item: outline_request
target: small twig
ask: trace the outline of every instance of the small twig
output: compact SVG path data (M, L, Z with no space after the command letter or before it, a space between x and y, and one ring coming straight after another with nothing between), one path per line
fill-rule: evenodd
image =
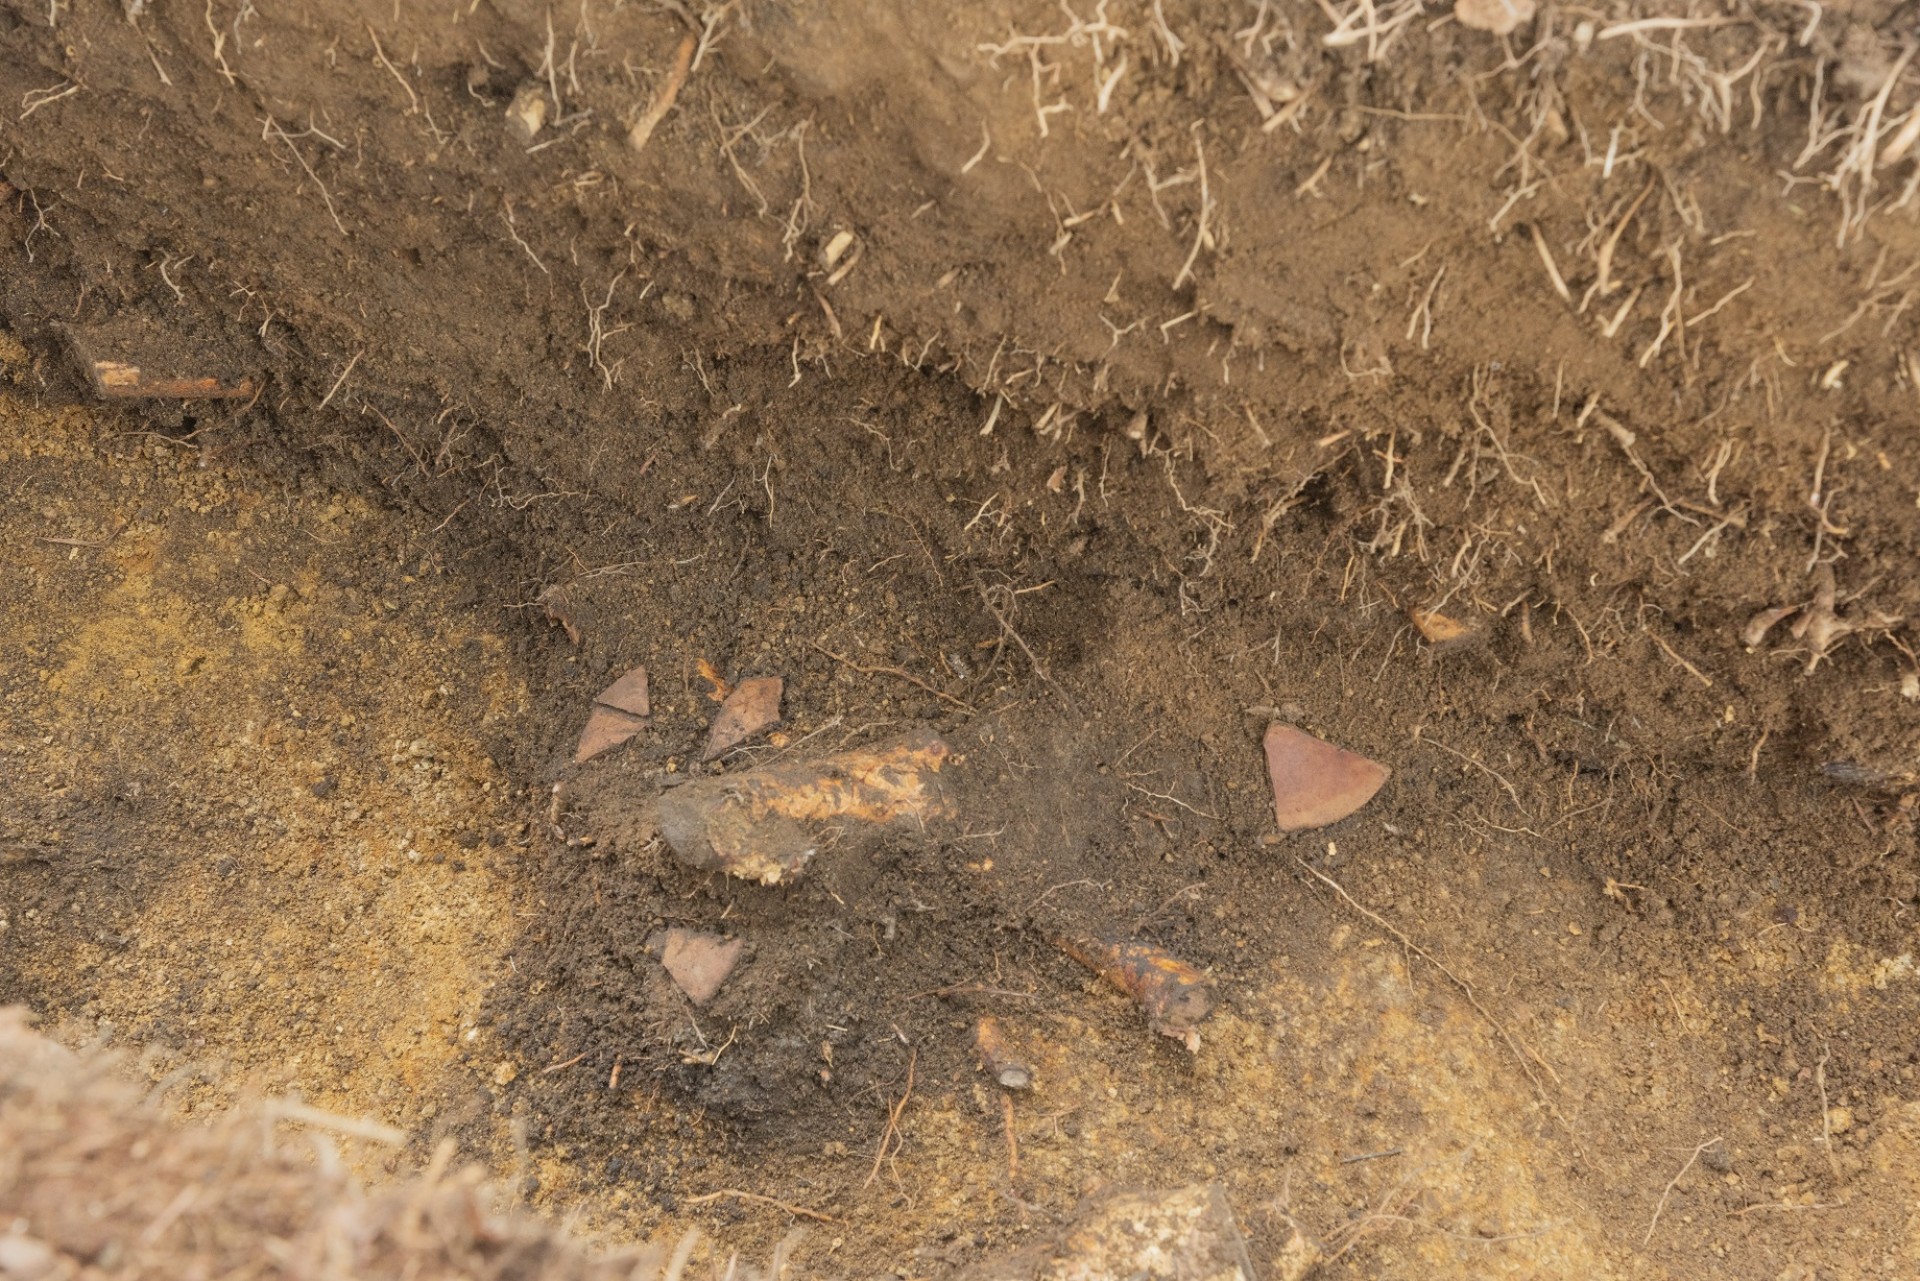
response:
M542 1069L542 1074L550 1074L575 1065L583 1061L588 1056L586 1051L574 1057L563 1062L557 1062Z
M687 35L681 42L676 51L673 63L648 105L629 131L628 143L637 152L646 146L653 132L671 109L690 72L695 51L698 43L693 35Z
M1533 1068L1536 1063L1558 1087L1560 1079L1554 1069L1509 1031L1479 999L1474 988L1431 953L1418 945L1406 934L1379 915L1361 904L1338 882L1294 855L1294 861L1305 871L1328 886L1355 911L1393 936L1402 946L1434 967L1458 988L1481 1017L1498 1032L1514 1055L1545 1106L1571 1133L1571 1127L1551 1101L1545 1086Z
M1530 819L1531 815L1521 801L1514 786L1502 775L1479 761L1445 745L1435 740L1426 739L1422 737L1424 727L1417 727L1414 734L1415 741L1437 747L1460 760L1481 770L1500 783L1523 816Z
M900 1099L891 1109L888 1122L880 1140L871 1172L863 1184L863 1189L871 1185L878 1177L883 1164L888 1154L889 1145L897 1135L899 1120L913 1092L917 1059L917 1048L911 1054L905 1089Z
M900 668L887 666L870 667L862 665L845 656L828 649L817 642L810 642L813 647L830 658L858 672L865 674L885 674L905 680L966 712L972 713L976 710L972 705L959 698L944 691Z
M1573 301L1568 287L1537 224L1529 224L1535 246L1542 261L1548 272L1555 291L1564 301L1571 305Z
M1657 180L1650 177L1642 192L1636 197L1599 250L1597 256L1597 278L1583 298L1580 309L1584 312L1589 302L1596 294L1602 298L1609 296L1616 286L1610 277L1613 255L1623 234L1643 204L1657 186Z
M1683 1165L1663 1191L1642 1241L1643 1247L1649 1243L1652 1237L1672 1191L1679 1181L1689 1170L1703 1152L1721 1141L1720 1136L1716 1136L1695 1147Z
M518 233L511 199L504 199L503 203L504 207L503 220L509 229L510 236L516 244L520 246L543 274L550 274L549 270L531 247Z
M1026 641L1012 624L1006 612L994 603L991 589L982 587L982 602L1002 628L1003 637L1012 639L1026 656L1033 671L1039 678L1064 696L1064 692L1048 673ZM997 589L1005 592L1010 603L1018 594L1003 586Z
M408 97L410 105L408 115L419 112L419 100L413 89L400 72L386 56L377 35L369 23L365 25L374 47L376 58L385 69L398 81Z
M22 102L23 110L19 118L21 122L44 106L77 93L83 86L76 80L62 87L58 86L45 90L30 91L23 95Z
M1197 130L1194 135L1197 160L1201 202L1194 241L1187 257L1173 283L1172 288L1177 292L1190 277L1194 265L1202 248L1213 246L1213 240L1209 225L1213 209L1213 202L1210 195L1209 180L1203 146Z
M830 1224L839 1224L843 1221L815 1211L767 1196L734 1189L722 1189L686 1199L683 1204L700 1205L724 1198L740 1199L774 1206L792 1215Z
M408 1136L401 1130L365 1119L344 1117L291 1100L281 1100L267 1104L267 1116L295 1122L315 1128L392 1146L404 1145Z
M318 407L323 411L340 389L364 353L364 349L352 357L342 371Z
M1826 1082L1826 1065L1830 1058L1830 1046L1823 1046L1822 1056L1816 1066L1815 1078L1821 1100L1822 1144L1825 1155L1836 1184L1843 1182L1843 1175L1833 1151L1830 1110Z
M348 233L339 216L324 184L291 139L272 117L267 116L263 126L263 138L276 135L294 156L297 162L318 188L328 213L343 236Z
M231 87L237 86L237 77L227 63L224 57L225 34L219 30L214 21L213 6L212 0L206 0L204 15L205 25L212 39L212 49L220 73Z
M1656 645L1689 674L1701 682L1704 687L1711 688L1714 681L1693 664L1678 653L1662 638L1655 632L1643 626L1643 630Z
M1015 1114L1012 1096L1003 1092L1001 1096L1003 1107L1003 1125L1008 1155L1009 1184L1017 1191L1018 1183L1018 1146L1015 1125Z
M1354 1155L1342 1158L1340 1164L1344 1165L1360 1163L1380 1159L1398 1156L1404 1154L1404 1148L1395 1148Z

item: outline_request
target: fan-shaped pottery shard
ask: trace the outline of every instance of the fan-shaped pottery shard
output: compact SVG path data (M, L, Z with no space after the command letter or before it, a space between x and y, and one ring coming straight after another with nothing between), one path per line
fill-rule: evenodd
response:
M1278 825L1284 831L1301 831L1325 826L1351 815L1371 799L1391 774L1388 767L1285 725L1272 724L1265 734L1264 745Z
M761 731L778 723L781 718L782 679L777 677L756 677L741 680L728 695L713 723L702 760L711 761Z
M736 774L698 779L667 791L658 804L659 831L676 855L687 864L770 885L793 881L816 852L819 832L830 824L841 830L836 843L841 851L862 844L862 837L889 828L923 829L932 822L951 817L956 811L940 773L950 751L941 739L924 731L878 747L805 760L782 762Z
M703 1005L715 995L736 966L745 942L739 938L727 939L717 935L676 927L654 934L648 941L649 949L655 951L670 977L695 1005Z
M650 711L647 670L643 666L633 668L598 695L573 756L576 763L583 763L631 739L646 727Z

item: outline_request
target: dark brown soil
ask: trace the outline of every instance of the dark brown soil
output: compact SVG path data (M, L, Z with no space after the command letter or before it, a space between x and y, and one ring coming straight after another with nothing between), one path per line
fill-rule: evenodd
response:
M802 1208L830 1218L799 1256L816 1271L924 1276L1020 1240L1103 1183L1220 1180L1266 1259L1290 1213L1329 1241L1329 1276L1877 1276L1915 1267L1920 745L1920 438L1914 435L1915 159L1848 167L1858 125L1873 157L1920 107L1912 15L1887 4L1729 8L1718 25L1679 7L1549 8L1505 42L1399 0L1385 48L1336 43L1319 6L1111 2L1096 16L1066 6L744 3L708 10L710 45L643 152L624 139L689 28L674 5L355 7L0 9L0 81L21 103L5 133L6 615L0 681L0 997L212 1076L191 1107L270 1087L464 1143L541 1205L629 1239L708 1222L764 1255ZM685 776L879 741L922 728L950 743L960 827L822 854L793 887L754 887L683 867L655 836L653 800ZM1392 766L1393 780L1359 816L1310 837L1276 835L1258 741L1281 718ZM1222 1000L1191 1055L1053 945L1062 934L1137 933L1210 973ZM783 738L698 764L715 706L700 666L786 680ZM738 934L747 959L710 1005L694 1009L645 947L666 924ZM569 763L593 694L636 663L652 672L652 728L614 755ZM252 399L97 405L87 360L255 385ZM1040 1087L1007 1105L977 1069L972 1022L991 1012L1034 1058ZM505 106L528 83L554 99L531 147L507 130ZM1430 644L1411 610L1446 613L1467 635ZM1801 607L1751 644L1750 618Z

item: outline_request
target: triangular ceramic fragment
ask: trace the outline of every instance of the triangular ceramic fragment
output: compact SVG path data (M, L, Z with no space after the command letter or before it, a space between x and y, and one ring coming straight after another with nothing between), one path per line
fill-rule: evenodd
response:
M735 968L745 941L679 928L671 928L649 941L657 947L663 968L694 1004L703 1005L715 995Z
M636 717L645 718L650 715L650 711L647 669L643 666L636 666L617 680L598 695L595 701L599 705L621 711Z
M1325 826L1351 815L1371 799L1391 774L1387 767L1283 724L1272 724L1265 734L1264 745L1278 825L1284 831L1301 831Z
M592 709L587 723L581 734L574 757L574 763L584 763L630 740L646 726L641 718L613 708L595 705Z
M781 718L782 679L777 677L755 677L741 680L727 697L714 721L702 760L713 760L758 733L778 723Z

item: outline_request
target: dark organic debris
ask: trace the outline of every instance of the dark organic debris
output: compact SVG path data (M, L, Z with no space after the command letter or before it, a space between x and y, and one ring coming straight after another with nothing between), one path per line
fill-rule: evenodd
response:
M1192 1052L1197 1052L1200 1041L1197 1026L1211 1014L1215 1002L1211 982L1195 967L1142 940L1057 939L1058 946L1083 965L1132 997L1145 1013L1151 1030L1181 1042Z
M976 1025L976 1048L983 1066L1002 1087L1013 1090L1025 1090L1033 1085L1033 1072L1022 1056L1015 1052L1008 1042L998 1018L987 1016L980 1018Z
M713 724L702 759L710 762L760 732L779 723L784 680L777 677L755 677L741 680L727 696Z
M583 638L580 623L569 590L558 583L545 586L536 598L536 602L549 620L560 625L573 645L578 646Z
M1278 826L1287 832L1323 827L1351 815L1372 798L1390 775L1388 767L1285 725L1272 724L1265 733L1264 745Z
M647 672L644 667L635 667L612 684L597 697L581 735L574 756L575 763L584 763L628 741L646 727L650 710Z
M648 941L649 949L655 952L669 975L695 1005L703 1005L715 995L736 967L745 941L676 927L656 933Z
M666 792L659 802L659 830L678 857L693 866L771 885L793 880L815 853L818 843L813 826L830 822L844 829L838 843L842 849L859 844L860 834L847 820L875 831L896 826L918 828L954 813L940 774L950 752L937 736L921 732L878 747L805 760L783 762L726 776L697 779Z
M1886 632L1900 625L1903 619L1874 610L1867 610L1862 614L1843 616L1837 612L1837 590L1832 565L1821 564L1815 574L1815 595L1810 603L1772 607L1755 614L1742 629L1741 640L1750 650L1762 645L1773 628L1781 622L1798 614L1790 629L1793 639L1806 645L1808 655L1805 671L1811 674L1842 638L1857 632Z

